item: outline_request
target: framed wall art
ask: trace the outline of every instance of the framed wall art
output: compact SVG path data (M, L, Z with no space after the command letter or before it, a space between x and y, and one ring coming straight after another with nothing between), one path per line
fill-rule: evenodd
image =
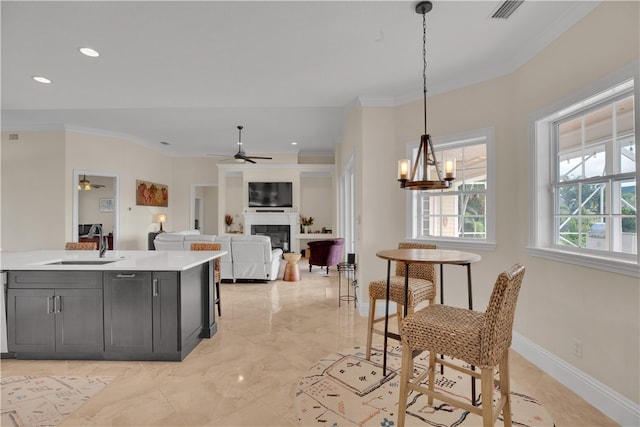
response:
M136 180L136 205L147 206L168 207L168 186L166 185L140 180Z
M99 200L99 212L113 212L114 210L114 199L112 198L102 198L100 199Z

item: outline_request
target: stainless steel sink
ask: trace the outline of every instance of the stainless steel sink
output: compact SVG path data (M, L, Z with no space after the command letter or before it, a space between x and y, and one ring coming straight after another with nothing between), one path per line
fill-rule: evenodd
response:
M45 264L48 265L102 265L112 263L120 260L64 260Z

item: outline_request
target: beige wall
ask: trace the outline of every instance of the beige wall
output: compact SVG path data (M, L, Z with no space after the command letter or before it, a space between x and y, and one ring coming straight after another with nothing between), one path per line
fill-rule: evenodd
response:
M361 215L362 209L363 197L360 189L363 188L362 161L362 110L359 104L354 104L347 108L346 115L346 119L341 140L336 149L336 176L339 181L343 179L345 175L345 170L350 159L354 158L354 167L355 173L354 177L355 221L355 228L354 232L355 236L354 248L360 263L360 251L363 250ZM362 268L357 270L357 279L359 283L368 283L363 278ZM362 295L366 295L361 286L360 291ZM344 223L339 225L343 227ZM364 301L361 297L360 301Z
M193 224L189 224L191 212L191 188L192 184L218 184L216 161L212 158L173 158L171 161L171 168L173 171L173 177L172 188L170 188L170 199L171 217L168 219L171 226L166 230L177 231L193 229ZM207 229L212 226L217 228L215 224L207 224ZM217 221L217 212L212 220Z
M640 286L637 278L530 257L526 252L527 234L524 228L513 235L512 248L528 266L527 285L523 290L516 328L526 337L635 402L640 402L639 380L640 376ZM527 119L530 114L579 90L590 83L639 59L640 47L640 33L639 28L640 2L605 2L564 35L515 73L513 120L513 138L516 158L526 158L529 152ZM534 219L529 218L529 191L514 192L514 218L522 218L522 224ZM523 163L514 176L520 188L528 190L529 163ZM583 342L583 358L574 357L572 341L574 337ZM613 355L618 362L607 364L606 370L602 369L602 362Z
M216 235L221 234L218 230L218 186L208 186L203 188L204 212L204 226L203 233L205 234Z
M2 230L2 242L0 246L4 250L54 249L63 247L66 237L65 222L66 215L65 204L60 202L65 199L65 188L71 183L66 178L64 167L65 155L65 138L63 132L21 132L17 141L8 141L8 133L2 132L2 155L1 162L2 186L1 190Z
M313 231L320 231L323 227L337 231L333 225L333 213L336 200L334 194L333 181L332 177L303 177L299 180L302 189L300 197L301 214L314 217L314 224L309 228Z
M172 210L180 196L173 183L172 159L160 153L123 139L77 132L66 132L65 163L58 166L66 175L64 194L68 201L66 205L65 216L66 238L71 241L72 233L72 193L75 189L73 175L73 170L89 170L118 176L120 203L116 205L121 223L115 235L119 249L147 249L147 232L158 230L158 224L152 223L155 213L167 213L168 220L164 227L171 229L173 225ZM169 203L167 207L136 206L136 180L144 180L169 186Z
M495 250L473 250L482 256L482 262L473 265L473 286L474 306L479 309L485 307L497 274L516 262L525 263L527 271L517 311L515 330L527 339L634 402L639 402L640 330L640 296L638 278L531 257L527 251L529 222L529 203L531 196L529 184L529 116L537 110L575 92L586 85L639 59L639 2L611 2L605 2L520 69L506 76L428 98L428 131L435 138L487 127L494 127L496 138L497 229ZM384 262L374 256L376 250L394 246L405 237L406 212L405 191L399 189L396 180L397 160L406 156L406 144L417 142L423 131L422 100L395 108L394 116L383 108L363 108L359 114L350 115L344 133L342 150L355 145L358 156L359 188L358 216L362 216L361 238L358 242L360 283L369 283L370 276L384 277ZM446 302L457 306L466 306L466 277L462 268L450 267L445 269ZM573 353L573 338L583 342L583 358L576 358ZM603 370L603 360L611 360L612 356L621 363L607 363Z

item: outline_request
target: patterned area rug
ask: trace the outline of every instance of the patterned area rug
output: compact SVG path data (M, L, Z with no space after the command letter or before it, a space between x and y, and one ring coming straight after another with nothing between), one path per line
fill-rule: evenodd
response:
M79 408L112 381L113 377L108 376L90 377L52 376L45 377L23 376L13 376L1 378L1 414L0 423L3 427L14 426L55 426L74 411Z
M382 378L382 352L374 349L370 362L365 359L365 348L357 347L326 356L313 366L299 381L295 396L295 405L299 424L305 426L376 426L387 427L394 426L397 420L397 407L401 361L401 347L391 347L387 357L387 376ZM478 415L434 400L435 407L429 406L426 397L413 391L408 400L406 426L482 426L482 419ZM518 387L511 379L513 426L554 426L552 419L536 399L518 391ZM444 375L436 374L436 388L440 391L470 400L471 386L469 377L451 369L445 369ZM428 359L422 356L414 358L415 369L422 373L428 365ZM503 425L500 417L495 426ZM480 385L477 381L476 388L479 394ZM499 391L493 397L499 399Z

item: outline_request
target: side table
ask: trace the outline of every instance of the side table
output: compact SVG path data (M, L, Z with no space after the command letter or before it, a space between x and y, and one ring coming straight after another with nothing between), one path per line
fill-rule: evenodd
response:
M154 241L156 236L162 232L159 231L157 232L149 232L148 235L148 250L155 250L155 246Z
M285 267L283 278L284 281L300 281L300 275L298 263L301 257L301 253L288 252L290 253L284 253L283 256L287 263Z
M341 301L349 302L353 300L355 308L357 301L357 295L356 291L357 287L357 281L355 278L355 273L357 268L357 264L345 262L340 262L337 266L339 281L339 306L341 305ZM347 292L344 296L341 291L341 282L343 273L347 281ZM353 286L353 295L351 295L350 290L351 286Z

